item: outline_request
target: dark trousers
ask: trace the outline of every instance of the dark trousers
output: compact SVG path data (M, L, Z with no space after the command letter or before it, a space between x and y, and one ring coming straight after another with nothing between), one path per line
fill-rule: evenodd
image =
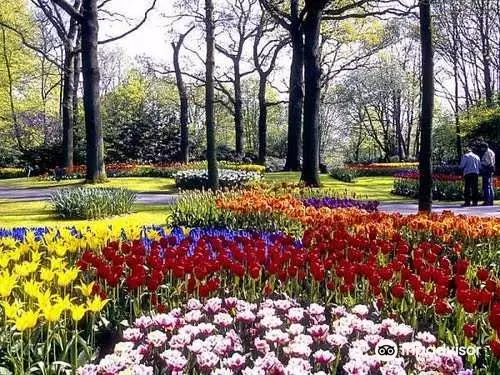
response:
M472 204L477 205L478 201L478 174L472 173L464 175L465 187L464 192L465 204L470 205L472 200Z
M495 194L493 186L493 174L489 173L483 175L482 181L484 196L484 200L486 204L493 204Z

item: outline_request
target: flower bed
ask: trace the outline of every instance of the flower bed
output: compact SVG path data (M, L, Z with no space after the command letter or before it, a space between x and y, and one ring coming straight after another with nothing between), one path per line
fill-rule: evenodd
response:
M399 163L370 163L346 164L345 169L354 173L356 176L363 177L393 176L396 173L406 171L415 171L418 167L418 163L406 162Z
M106 164L106 172L108 177L156 177L173 178L176 173L180 171L191 170L201 170L207 168L207 163L203 161L197 161L186 163L158 163L154 164L138 163L112 163ZM218 162L219 168L233 170L263 173L266 170L264 166L253 164L247 164L224 161ZM80 179L85 177L86 169L85 165L75 166L75 167L64 175L62 179ZM42 179L54 179L53 173L40 177Z
M3 167L5 168L0 168L0 179L6 179L23 177L27 176L27 172L24 169L20 168L13 168Z
M433 174L433 199L440 200L463 200L464 183L462 175L448 174ZM419 182L419 173L416 171L408 171L395 174L394 177L393 194L415 198L418 196ZM496 198L500 200L500 180L496 177L494 181L495 186ZM482 196L482 189L480 189L480 196Z
M172 374L291 374L336 374L338 370L348 374L403 374L414 372L434 371L441 374L471 374L464 369L462 359L450 348L440 347L436 338L429 332L416 332L409 326L390 319L383 319L364 305L354 306L350 312L342 306L326 309L323 305L313 304L303 306L290 299L267 300L258 304L230 297L225 299L213 298L203 303L196 299L191 299L184 305L165 314L142 316L135 320L132 326L123 331L123 341L115 346L113 354L108 355L97 364L89 364L77 370L78 375L107 375L127 373L138 374L163 374L165 370ZM397 360L380 354L383 343L398 344L402 354Z
M179 189L195 190L208 189L210 185L208 181L208 170L185 170L177 172L174 176L176 185ZM224 169L218 169L219 183L219 187L222 188L234 189L240 187L248 182L260 180L262 178L262 174L250 171L240 171Z

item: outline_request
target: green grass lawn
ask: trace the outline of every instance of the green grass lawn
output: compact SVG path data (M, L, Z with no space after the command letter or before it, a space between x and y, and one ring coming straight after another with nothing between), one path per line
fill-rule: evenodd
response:
M92 221L79 220L62 220L54 216L49 203L45 201L35 200L0 200L0 227L27 226L48 226L92 223ZM325 189L334 190L336 194L363 199L373 199L383 201L400 201L406 199L391 194L393 177L361 177L354 183L345 183L334 179L328 175L321 175L321 180ZM176 191L173 179L145 177L143 178L124 177L120 178L112 178L101 186L118 187L123 187L139 192L153 192L172 193ZM165 224L168 213L169 205L138 203L134 205L134 213L124 216L101 220L109 223L132 222L139 222L145 224ZM84 180L74 180L57 182L53 181L40 181L34 178L20 178L16 179L0 180L0 188L24 189L65 187L82 185ZM281 172L266 174L265 180L271 182L298 182L300 178L300 172Z
M323 188L334 190L336 193L360 199L369 199L383 201L400 201L408 198L390 194L393 187L393 177L359 177L355 183L347 183L337 180L326 174L320 175ZM265 180L271 182L298 182L300 178L300 172L279 172L266 174Z
M123 187L138 192L157 192L168 193L176 191L174 179L169 178L139 177L119 177L107 179L108 181L98 186L115 187ZM35 188L51 188L77 186L84 184L84 180L80 179L76 180L64 180L59 182L53 181L38 180L35 178L17 178L15 179L10 179L0 180L0 188L24 189Z
M45 201L9 200L0 200L0 228L23 226L55 226L84 225L91 224L95 220L66 220L58 218L54 215L49 203ZM135 222L143 224L152 224L165 225L167 218L169 209L169 205L159 204L152 204L136 203L133 208L133 213L126 215L103 219L98 221L117 225Z

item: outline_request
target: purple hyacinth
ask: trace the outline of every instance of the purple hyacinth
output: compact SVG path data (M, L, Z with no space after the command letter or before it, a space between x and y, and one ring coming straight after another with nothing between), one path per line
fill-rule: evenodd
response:
M365 200L359 200L346 198L321 197L323 198L309 198L304 200L303 203L307 206L312 206L316 208L324 207L333 208L356 208L365 210L371 212L377 211L379 203L378 201Z

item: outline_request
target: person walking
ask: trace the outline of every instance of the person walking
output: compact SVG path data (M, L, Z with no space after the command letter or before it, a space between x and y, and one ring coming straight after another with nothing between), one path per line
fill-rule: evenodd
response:
M473 207L478 205L478 178L481 164L479 156L474 153L470 147L466 147L465 152L461 160L460 167L463 171L464 181L464 196L465 202L461 207L469 207L472 203Z
M493 186L493 178L495 170L495 155L494 151L490 149L488 143L482 142L480 147L483 154L481 158L481 162L480 173L482 177L482 182L484 198L483 206L492 206L493 204L495 193Z

